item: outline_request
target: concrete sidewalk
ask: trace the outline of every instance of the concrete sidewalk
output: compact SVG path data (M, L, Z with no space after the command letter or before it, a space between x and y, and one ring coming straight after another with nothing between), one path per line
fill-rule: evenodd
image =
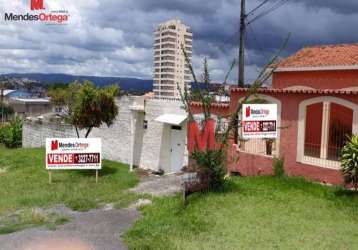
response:
M153 175L145 176L143 177L138 185L129 191L134 192L140 194L149 194L155 196L165 196L172 195L181 191L182 190L181 183L181 175L171 174L169 175L157 176Z

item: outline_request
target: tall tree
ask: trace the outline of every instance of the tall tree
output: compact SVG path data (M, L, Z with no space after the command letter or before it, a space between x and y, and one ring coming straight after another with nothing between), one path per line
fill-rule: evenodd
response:
M4 111L4 90L8 87L9 83L7 79L5 77L1 77L0 82L0 96L1 112L1 122L4 123L4 118L5 120L4 114L5 116Z

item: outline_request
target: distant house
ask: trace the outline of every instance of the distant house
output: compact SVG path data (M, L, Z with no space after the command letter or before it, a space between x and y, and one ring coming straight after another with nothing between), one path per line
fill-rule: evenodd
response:
M14 109L16 115L22 116L23 118L27 117L43 115L43 114L48 113L52 111L52 106L50 100L42 98L10 98L8 102L10 106Z
M32 94L28 92L20 90L17 90L5 89L3 93L4 97L4 102L7 103L8 103L9 99L12 98L28 98L32 96Z

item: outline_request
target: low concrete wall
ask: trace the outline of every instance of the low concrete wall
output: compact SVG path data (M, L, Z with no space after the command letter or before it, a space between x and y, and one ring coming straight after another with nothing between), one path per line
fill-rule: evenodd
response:
M109 129L106 125L98 129L93 129L89 136L93 138L97 137L102 138L102 149L104 158L125 163L130 163L130 113L129 106L132 101L130 97L123 97L118 100L119 113L113 125ZM45 142L46 138L66 138L77 137L74 128L70 125L50 123L24 122L22 138L23 138L23 147L28 148L41 147L45 146ZM80 131L81 136L83 137L86 131Z

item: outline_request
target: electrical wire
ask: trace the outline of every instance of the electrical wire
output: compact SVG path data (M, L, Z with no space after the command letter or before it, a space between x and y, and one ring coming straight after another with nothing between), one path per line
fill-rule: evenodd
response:
M262 12L256 16L252 19L248 21L247 25L249 25L254 22L265 16L274 11L280 8L286 4L287 4L289 0L278 0L280 1L276 1L275 4L268 9Z
M269 0L265 0L257 6L246 14L246 16L252 15L253 13L267 3L268 3Z

